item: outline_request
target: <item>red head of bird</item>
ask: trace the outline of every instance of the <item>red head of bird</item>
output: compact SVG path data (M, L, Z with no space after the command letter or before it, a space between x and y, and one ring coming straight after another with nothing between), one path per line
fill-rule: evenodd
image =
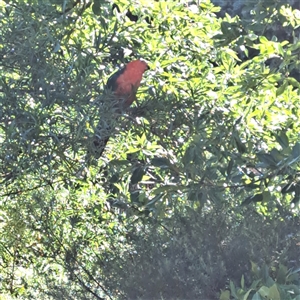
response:
M121 101L124 108L126 108L130 106L136 98L136 94L137 90L140 85L144 72L149 68L146 62L139 60L130 61L126 66L115 73L107 80L106 88L110 89L119 101Z

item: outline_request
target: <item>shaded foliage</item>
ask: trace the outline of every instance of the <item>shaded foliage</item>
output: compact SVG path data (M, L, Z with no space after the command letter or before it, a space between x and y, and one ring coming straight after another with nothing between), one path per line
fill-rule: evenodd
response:
M296 270L299 263L297 244L300 238L298 231L299 225L299 220L293 220L289 212L282 214L283 220L260 217L253 209L241 210L239 215L223 208L205 213L188 209L168 220L166 227L158 223L149 227L142 226L128 235L128 243L134 245L129 251L117 251L113 260L109 261L103 270L106 275L107 280L106 284L114 289L119 298L134 299L193 299L197 298L206 299L217 299L221 289L225 287L229 277L237 286L244 275L245 285L251 286L252 280L251 272L253 264L260 265L264 262L275 268L279 267L279 261L287 266Z

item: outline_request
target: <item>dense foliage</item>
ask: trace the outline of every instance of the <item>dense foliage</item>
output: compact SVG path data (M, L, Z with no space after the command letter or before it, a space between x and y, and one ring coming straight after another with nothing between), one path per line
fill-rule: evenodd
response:
M275 0L252 9L252 15L244 18L225 16L221 19L215 15L220 11L208 0L188 3L184 1L110 1L7 0L0 3L0 143L0 185L0 272L1 276L0 295L5 299L263 299L300 299L299 259L300 141L299 71L300 59L300 11ZM93 155L93 136L98 124L106 124L112 117L110 96L103 92L103 86L110 74L122 64L137 58L144 58L152 69L146 72L138 96L138 101L116 120L106 149L99 159ZM283 39L282 30L288 34Z

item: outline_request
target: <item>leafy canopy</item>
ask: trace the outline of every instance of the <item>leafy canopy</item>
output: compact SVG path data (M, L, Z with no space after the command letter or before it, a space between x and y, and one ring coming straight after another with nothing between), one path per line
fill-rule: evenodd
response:
M208 1L190 4L185 1L116 1L114 10L110 1L6 1L0 3L0 29L1 33L0 56L0 105L1 243L1 273L4 280L2 291L14 296L35 297L44 293L53 298L74 294L76 299L111 297L115 291L107 289L102 282L106 262L118 248L121 254L135 248L129 238L131 230L138 231L144 226L145 234L154 223L166 227L174 215L192 216L196 210L202 217L214 210L225 210L241 220L250 207L269 220L299 213L300 188L299 179L300 145L299 140L299 82L292 74L299 64L299 41L295 34L288 41L264 34L271 26L273 18L294 33L300 24L299 12L286 5L279 7L274 6L271 14L255 15L252 23L229 16L219 19L214 15L220 10ZM92 140L98 124L105 124L113 119L112 107L108 96L103 93L103 86L110 74L121 64L140 57L146 60L152 69L145 76L138 97L138 102L115 121L108 131L112 136L101 159L92 156ZM256 52L251 56L249 50Z

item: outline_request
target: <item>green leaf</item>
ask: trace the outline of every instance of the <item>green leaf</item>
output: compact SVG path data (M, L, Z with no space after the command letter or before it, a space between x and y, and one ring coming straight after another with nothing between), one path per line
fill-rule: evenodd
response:
M251 198L251 202L255 202L254 203L263 201L263 193L258 193L260 194L256 194Z
M132 203L139 203L139 199L140 191L134 191L130 193L130 199Z
M111 165L118 166L126 166L130 164L131 163L127 160L112 160L109 162Z
M284 157L280 151L279 151L275 148L273 148L270 152L270 154L274 160L275 161L278 163L280 161L284 158Z
M224 290L226 291L221 291L221 294L219 300L230 300L230 291L228 290Z
M276 93L276 97L277 97L284 93L288 86L288 83L285 79L283 83L283 84L277 88Z
M294 146L292 150L292 156L295 160L296 159L300 157L300 144L298 141Z
M241 288L244 289L245 288L245 284L244 275L242 275L241 280Z
M258 202L262 202L263 200L263 193L258 193L260 194L256 194L248 197L243 201L242 205L246 205L251 203L252 202L256 203Z
M261 279L256 279L258 280L254 280L251 284L251 288L255 290L257 290L257 289L261 284ZM259 277L259 271L258 269L256 273L254 273L255 277Z
M277 83L281 78L281 74L273 74L268 77L268 81L271 83Z
M92 6L92 10L95 15L101 15L101 1L94 0L94 4Z
M232 170L234 163L235 162L231 159L228 164L226 172L228 176L229 176Z
M253 296L251 300L264 300L257 291Z
M118 173L114 173L114 175L113 173L109 180L110 183L117 183L119 181L120 177Z
M277 163L273 156L269 155L271 154L265 153L258 153L256 154L260 162L261 162L265 165L263 166L266 167L273 166L273 167L277 165Z
M238 298L237 294L236 293L236 289L234 284L233 281L230 280L230 287L231 295L236 298Z
M249 33L247 36L247 38L251 40L252 41L256 41L258 37L257 35L253 33Z
M268 39L264 36L260 36L259 39L260 43L269 43Z
M243 296L243 300L248 300L249 293L250 294L253 290L254 289L249 289L245 295ZM252 299L253 299L253 298L252 297Z
M287 275L288 270L287 267L281 264L279 264L279 266L276 276L276 282L278 282L280 284L284 284L286 283Z
M170 166L170 162L167 158L161 157L156 157L151 160L151 164L156 167L165 168L166 168Z
M291 182L287 184L281 189L281 193L284 194L290 193L295 191L295 183L293 182Z
M234 137L238 151L239 153L244 154L247 150L246 146L245 145L241 140L237 134L235 134Z
M225 49L226 53L235 60L238 61L240 61L239 57L237 56L236 52L231 49Z
M278 290L277 285L275 282L269 289L269 291L268 295L269 299L279 300L281 299L280 294Z
M221 23L221 30L224 35L228 35L229 34L229 30L231 27L231 23L224 21Z
M201 201L203 197L203 193L199 190L191 190L190 192L189 190L188 199L190 201Z
M289 140L287 136L285 131L282 130L278 135L276 133L275 136L276 140L284 150L286 148L289 146Z
M261 194L263 194L263 201L265 202L269 202L271 198L271 194L270 191L265 191Z
M269 288L266 286L262 286L258 291L258 292L261 296L261 297L265 299L270 299L268 298L269 292Z
M131 181L130 179L131 184L135 184L139 182L145 174L145 170L144 167L140 166L136 168L135 168L131 177Z
M294 78L292 77L288 77L287 80L289 84L296 88L299 88L300 87L300 83Z
M163 196L162 192L161 194L158 194L149 201L146 206L150 208L158 201L163 197Z

